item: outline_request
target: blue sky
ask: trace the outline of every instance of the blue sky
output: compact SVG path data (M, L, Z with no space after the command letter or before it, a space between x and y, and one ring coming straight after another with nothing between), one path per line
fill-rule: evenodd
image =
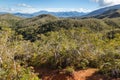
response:
M120 3L120 0L0 0L0 12L9 12L13 13L17 12L28 13L38 12L36 11L44 10L56 12L61 11L74 11L85 12L89 12L96 9L107 6L118 4Z

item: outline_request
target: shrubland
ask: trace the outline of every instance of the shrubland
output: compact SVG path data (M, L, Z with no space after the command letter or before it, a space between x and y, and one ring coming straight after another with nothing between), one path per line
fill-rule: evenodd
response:
M62 18L62 19L54 17L55 16L46 15L42 15L34 18L14 20L17 19L11 20L15 23L13 24L9 24L9 19L8 21L6 17L4 20L9 25L3 24L5 23L1 21L0 28L0 79L3 80L39 80L37 73L35 73L34 68L39 68L58 69L66 69L66 73L70 73L76 70L91 68L97 68L101 74L114 77L120 77L120 37L119 18L111 19L97 19L93 18L76 20L77 19L66 19Z

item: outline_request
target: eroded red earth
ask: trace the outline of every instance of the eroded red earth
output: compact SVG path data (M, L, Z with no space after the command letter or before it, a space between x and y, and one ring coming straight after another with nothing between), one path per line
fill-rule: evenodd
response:
M42 79L43 80L120 80L120 79L109 79L104 76L101 75L96 73L98 70L96 69L89 69L76 71L74 72L70 75L68 75L64 74L64 71L54 70L40 69L36 68L38 69L36 69Z

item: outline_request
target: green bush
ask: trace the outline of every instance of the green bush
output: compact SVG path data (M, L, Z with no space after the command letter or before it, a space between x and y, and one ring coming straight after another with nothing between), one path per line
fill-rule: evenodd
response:
M66 67L65 70L65 74L70 75L72 75L74 71L75 71L73 67Z

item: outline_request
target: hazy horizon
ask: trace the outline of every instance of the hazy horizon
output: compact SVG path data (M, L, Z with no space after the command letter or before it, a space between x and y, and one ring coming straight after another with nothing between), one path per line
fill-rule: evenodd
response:
M16 0L1 0L0 3L0 12L4 12L15 13L19 12L22 13L32 13L40 11L44 11L57 12L67 12L72 11L83 12L85 13L90 12L97 9L104 7L113 5L120 4L120 1L116 0L60 0L62 1L54 0L46 0L48 1L42 0L35 0L37 1L31 0L18 0L20 1Z

